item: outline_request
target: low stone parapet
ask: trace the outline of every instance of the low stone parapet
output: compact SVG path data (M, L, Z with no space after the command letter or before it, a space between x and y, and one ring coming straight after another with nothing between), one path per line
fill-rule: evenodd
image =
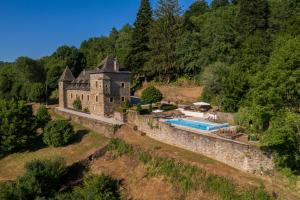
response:
M84 126L98 133L102 134L107 137L111 138L115 137L115 132L117 131L118 127L122 125L124 123L115 120L111 118L103 118L96 116L91 115L66 109L56 108L55 107L55 112L56 112L66 118Z

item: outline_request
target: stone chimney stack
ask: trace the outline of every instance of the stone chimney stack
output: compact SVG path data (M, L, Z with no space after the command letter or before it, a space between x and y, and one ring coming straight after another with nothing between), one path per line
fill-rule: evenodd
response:
M119 70L118 61L117 63L117 58L115 58L114 61L114 71L118 72Z

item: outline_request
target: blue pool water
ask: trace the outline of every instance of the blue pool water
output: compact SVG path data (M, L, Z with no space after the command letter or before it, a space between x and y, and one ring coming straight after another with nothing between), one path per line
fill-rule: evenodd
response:
M227 124L212 124L201 122L189 120L183 119L169 119L171 120L166 120L165 123L173 125L175 125L187 127L197 129L209 131L218 129L223 128L229 127L229 125Z

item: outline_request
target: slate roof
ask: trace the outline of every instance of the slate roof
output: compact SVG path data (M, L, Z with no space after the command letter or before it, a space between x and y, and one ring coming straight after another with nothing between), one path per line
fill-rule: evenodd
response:
M90 89L90 75L93 74L104 73L102 74L109 73L131 73L128 71L122 71L124 68L117 62L116 61L117 67L116 69L115 66L115 59L109 56L96 66L96 69L92 70L83 70L80 74L76 79L75 79L72 74L73 79L71 80L72 82L67 88L67 89L72 90L78 90L89 91ZM110 78L108 77L106 76L106 78Z
M67 66L59 79L59 81L71 81L75 80L75 79L71 71L68 66Z

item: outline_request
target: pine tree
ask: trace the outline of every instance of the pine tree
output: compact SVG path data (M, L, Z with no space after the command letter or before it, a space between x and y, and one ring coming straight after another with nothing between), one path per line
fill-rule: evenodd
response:
M177 0L159 0L157 8L155 12L155 16L156 20L153 24L152 28L150 32L150 41L149 45L151 50L150 59L147 65L147 72L151 75L158 75L159 79L168 82L177 75L178 65L176 55L176 48L177 44L182 32L182 21L180 17L180 8Z
M187 30L192 30L194 27L193 22L192 24L191 18L194 17L201 15L205 13L209 10L209 7L206 1L204 0L196 0L198 1L194 2L184 14L184 23Z
M268 1L266 0L240 0L239 3L238 25L239 30L241 34L251 34L258 30L262 30L263 31L267 29L268 27L268 14L269 16Z
M227 0L213 0L211 5L212 9L216 9L220 7L225 6L229 4L229 1Z
M143 68L147 60L147 55L149 52L149 31L151 26L152 20L152 12L149 0L141 0L141 4L139 10L137 14L136 20L134 24L134 29L132 35L131 50L125 62L125 65L132 71L136 74L142 74L143 72Z

